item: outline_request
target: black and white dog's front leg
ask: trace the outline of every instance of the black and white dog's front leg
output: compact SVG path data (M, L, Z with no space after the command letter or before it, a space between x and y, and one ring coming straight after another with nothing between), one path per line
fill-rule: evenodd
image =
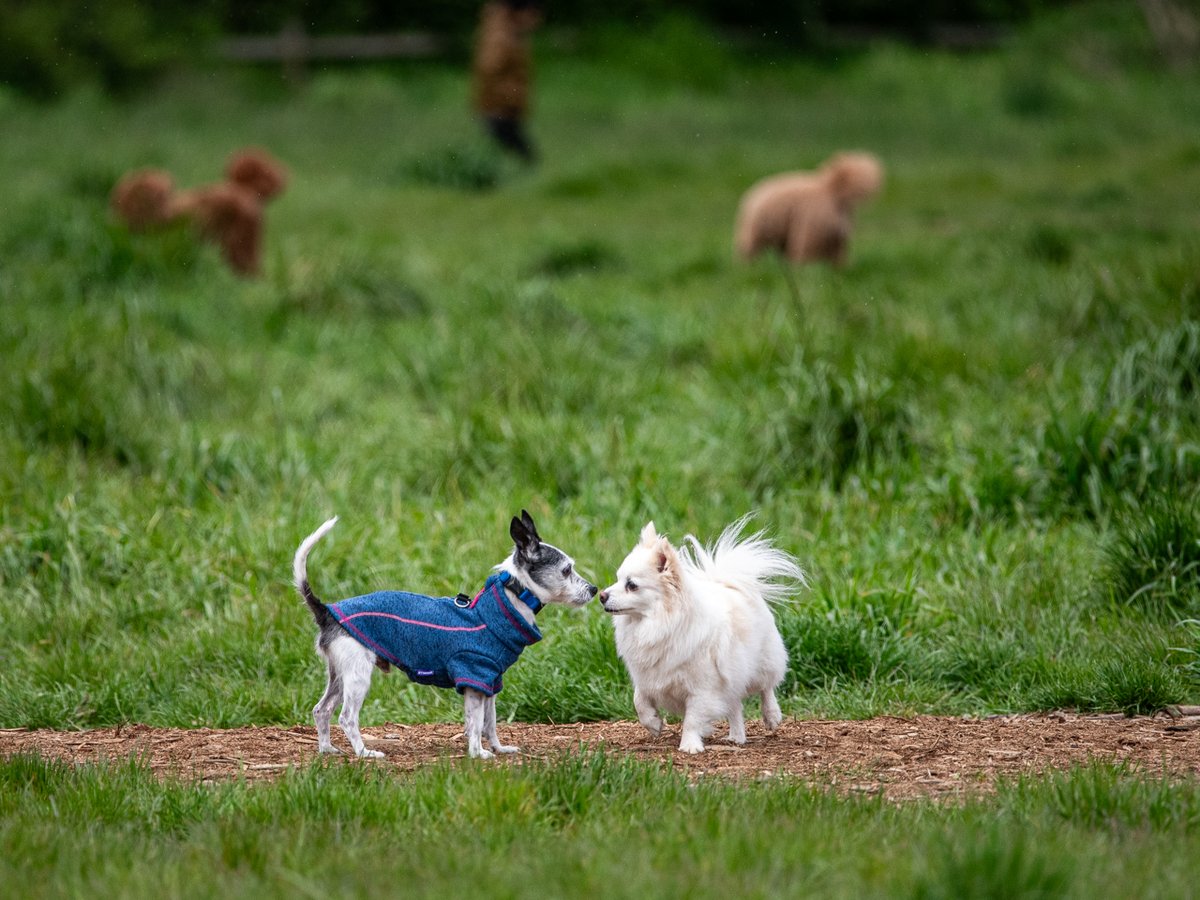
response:
M483 748L482 740L489 701L489 696L467 687L464 691L465 720L464 733L468 748L468 755L472 758L480 758L487 759L493 756L492 752Z
M484 729L491 748L494 752L505 754L518 752L518 747L502 744L498 737L496 727L496 696L486 697Z
M468 747L468 755L472 758L488 759L493 757L493 751L501 753L517 753L518 747L503 745L499 740L496 729L495 697L486 695L481 692L468 688L464 692L465 720L464 732ZM483 748L483 739L485 735L492 750Z

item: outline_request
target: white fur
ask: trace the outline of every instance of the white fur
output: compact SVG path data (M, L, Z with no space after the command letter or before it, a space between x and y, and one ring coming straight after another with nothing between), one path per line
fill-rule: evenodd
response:
M293 579L295 587L300 591L303 582L307 581L307 573L306 568L307 558L315 544L329 532L338 523L338 517L334 516L326 521L316 530L302 541L295 554L293 562Z
M347 634L340 634L322 648L319 634L315 648L326 664L327 682L325 691L312 711L318 735L318 750L322 753L341 753L331 741L330 728L333 710L341 705L338 723L359 758L376 758L384 756L382 752L366 748L360 731L358 719L376 664L376 654ZM464 732L470 757L488 759L495 753L515 753L519 748L502 744L497 735L495 698L467 687L464 691ZM570 575L561 575L551 588L540 584L518 564L515 552L494 569L507 572L527 586L543 604L556 603L581 607L595 595L596 589L574 571L574 561L560 550L538 540L538 545L561 554L564 565L569 563ZM315 544L331 530L338 520L335 515L300 543L293 560L293 577L296 588L303 594L307 580L307 558ZM535 613L510 589L512 604L528 623L535 623ZM492 750L483 749L482 742L485 736Z
M730 741L741 745L745 740L742 700L754 694L760 695L764 725L773 731L783 719L774 692L787 669L787 653L767 602L781 599L793 586L805 583L803 572L792 557L771 545L760 533L740 538L746 517L727 527L713 547L707 548L689 534L686 547L678 551L648 523L639 542L619 567L617 582L599 595L605 610L613 614L617 651L625 662L634 684L634 703L640 723L656 735L662 730L661 711L683 716L680 751L700 753L717 720L728 720Z

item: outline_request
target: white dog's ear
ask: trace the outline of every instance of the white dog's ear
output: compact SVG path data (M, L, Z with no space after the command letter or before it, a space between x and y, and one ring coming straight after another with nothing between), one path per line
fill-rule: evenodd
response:
M653 521L649 521L642 529L640 535L640 545L647 547L652 547L656 544L658 537Z
M665 583L678 587L681 583L679 558L672 544L665 537L659 537L654 546L654 564L657 571Z

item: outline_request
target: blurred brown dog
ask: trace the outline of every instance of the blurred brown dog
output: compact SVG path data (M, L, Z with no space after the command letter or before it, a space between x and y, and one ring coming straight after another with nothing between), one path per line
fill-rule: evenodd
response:
M750 259L765 250L776 250L794 264L822 259L840 267L845 263L855 207L879 191L883 181L883 167L875 156L860 152L837 153L815 172L786 173L766 178L753 185L742 197L737 214L734 236L735 252L743 259Z
M191 222L203 238L218 245L226 262L237 274L249 276L258 274L261 267L264 204L282 192L287 183L287 169L263 149L245 149L234 153L225 168L226 181L176 192L172 177L166 171L151 169L134 171L121 178L111 193L110 204L114 214L133 231L148 231L182 220Z

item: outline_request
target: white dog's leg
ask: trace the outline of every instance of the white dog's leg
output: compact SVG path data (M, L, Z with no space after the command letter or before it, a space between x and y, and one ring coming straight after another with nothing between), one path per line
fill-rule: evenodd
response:
M738 745L744 745L746 738L744 716L742 701L739 700L731 707L728 719L729 727L728 741Z
M340 638L330 646L329 651L337 658L334 664L338 668L343 688L343 702L338 722L359 758L379 758L385 756L382 752L365 748L359 727L359 714L370 684L374 663L374 655L354 643L350 637L343 639L352 644L342 643Z
M484 714L484 729L490 746L493 751L500 753L517 753L519 747L501 744L497 734L496 717L496 699L493 695L486 698Z
M465 723L464 732L468 747L468 755L472 758L488 759L493 757L492 751L482 748L482 735L486 718L487 696L478 691L468 688L464 692L464 703Z
M330 728L332 714L338 702L342 698L343 688L340 676L330 660L326 659L327 667L327 685L323 695L313 709L313 715L318 735L319 753L342 753L331 743Z
M646 729L656 736L662 732L663 722L654 703L649 700L644 693L635 687L633 700L639 721Z
M762 719L765 726L770 732L776 730L782 722L782 713L772 688L761 692Z
M692 697L688 701L683 720L681 741L679 747L679 751L694 754L704 751L703 739L712 733L714 720L724 712L720 705L705 697L698 698Z

